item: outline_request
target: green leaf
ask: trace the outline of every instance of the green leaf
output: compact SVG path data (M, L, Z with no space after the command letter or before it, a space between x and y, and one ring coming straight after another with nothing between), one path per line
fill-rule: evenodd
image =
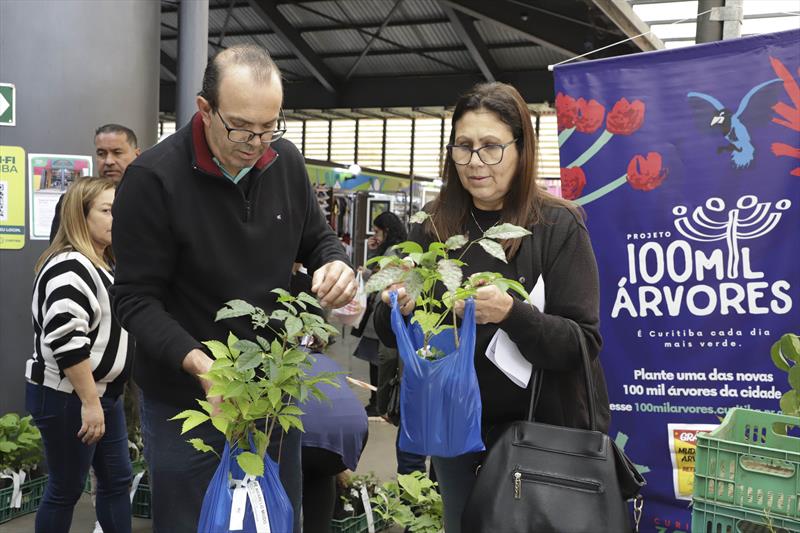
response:
M256 308L242 300L232 300L225 303L226 307L219 310L216 315L215 321L243 316L252 314Z
M414 302L416 300L423 290L423 275L417 270L411 270L405 278L405 287L408 295Z
M800 395L798 395L796 390L790 390L783 394L779 402L781 409L784 414L791 416L800 416Z
M301 312L299 316L303 321L304 325L308 326L309 325L315 325L323 323L324 319L320 316L316 314L305 312Z
M788 381L791 387L796 390L800 390L800 364L793 365L788 374Z
M531 234L531 232L525 228L508 223L505 223L488 228L484 233L484 237L489 238L502 240L520 238Z
M284 364L289 365L295 365L300 363L306 360L308 356L307 352L297 349L293 349L284 354Z
M293 415L300 416L305 413L297 406L293 405L288 405L281 410L281 415Z
M417 224L422 223L431 216L426 212L421 210L416 213L410 217L410 223Z
M781 349L782 339L780 339L774 343L771 348L770 351L771 358L775 366L781 370L788 372L790 368L786 359L784 359Z
M203 440L198 438L194 438L187 441L197 450L204 453L209 452L216 453L213 447L209 445L205 444Z
M264 338L260 336L257 336L256 338L259 345L261 349L265 352L270 352L270 343Z
M300 301L317 308L321 308L321 305L317 299L313 296L304 292L298 293L297 299Z
M264 464L262 459L257 455L251 452L243 452L237 456L237 462L245 473L252 476L263 476L264 472Z
M262 360L262 353L259 349L259 351L254 351L242 353L236 360L236 368L240 371L257 368L261 364Z
M292 317L288 318L285 322L286 333L289 338L295 337L302 332L303 328L303 321L298 317Z
M405 272L401 267L391 266L372 275L365 286L365 291L369 293L381 291L387 287L401 280Z
M278 422L282 428L284 432L288 432L290 428L291 428L293 424L291 419L294 417L288 416L278 416Z
M281 322L286 320L294 315L288 311L281 309L279 309L272 312L269 317L270 320L281 321Z
M797 335L791 334L785 334L780 340L781 346L781 350L785 359L800 363L800 340Z
M203 343L211 352L215 359L230 358L231 356L230 352L225 344L217 340L211 340L203 342Z
M15 443L8 441L0 441L0 452L7 453L11 452L17 449L18 447Z
M451 292L455 292L461 285L463 278L463 273L461 268L448 259L439 260L438 267L438 271L446 288Z
M425 333L432 330L440 319L440 315L436 313L430 313L420 309L415 310L412 318L412 322L417 322Z
M289 292L280 288L276 288L269 291L279 296L278 297L277 302L282 302L293 301L294 299Z
M232 367L234 364L232 360L227 358L223 359L217 359L212 363L211 370L216 371L221 369L228 368Z
M212 425L220 432L226 434L229 424L229 420L218 415L211 418Z
M183 423L181 433L186 433L192 429L209 420L211 418L206 414L195 410L194 414L185 419Z
M272 341L271 345L271 349L270 351L273 356L277 358L279 358L283 356L283 348L280 342L277 339Z
M240 340L230 331L227 340L227 344L230 351L234 358L238 357L240 352L239 350L235 348L236 343Z
M421 497L421 492L422 488L419 480L415 476L407 475L398 475L397 478L398 483L414 501L419 501Z
M464 235L452 235L445 243L445 247L449 250L454 250L459 249L466 245L468 241L467 237Z
M234 346L237 349L241 352L257 351L261 351L261 347L254 342L245 339L241 339L236 342Z
M491 240L487 239L483 239L476 242L488 253L488 254L496 258L504 263L507 263L505 252L501 244Z
M268 398L273 407L277 407L280 403L282 394L280 388L270 388L267 393Z
M246 388L246 384L241 382L232 382L226 389L222 396L226 399L231 398L236 398L240 397L245 394ZM241 361L241 358L238 360Z
M508 287L513 291L519 295L526 300L529 298L529 293L525 289L523 285L515 280L503 278Z
M404 242L397 244L392 247L393 250L401 252L404 254L420 253L424 252L422 246L418 243L414 241L404 241Z

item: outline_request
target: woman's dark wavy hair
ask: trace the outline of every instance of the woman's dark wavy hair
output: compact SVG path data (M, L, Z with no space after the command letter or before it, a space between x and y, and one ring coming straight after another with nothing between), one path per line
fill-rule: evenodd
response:
M452 119L452 126L449 144L455 144L456 125L466 112L484 110L493 113L511 129L519 155L517 168L509 190L504 198L500 221L527 227L542 221L542 206L547 205L561 205L575 210L574 204L554 196L540 189L536 182L537 152L535 135L529 110L523 98L513 86L504 83L493 82L478 84L457 100ZM473 203L470 193L463 187L452 159L448 156L445 161L443 186L438 197L433 202L429 210L442 240L463 232L468 220ZM511 258L517 253L522 239L514 239L503 242L507 257ZM436 238L430 223L426 223L426 231L432 238Z
M382 230L385 234L385 239L376 250L376 255L385 255L387 250L393 245L398 244L407 240L407 232L406 228L398 216L391 212L385 211L377 216L373 221L374 226Z

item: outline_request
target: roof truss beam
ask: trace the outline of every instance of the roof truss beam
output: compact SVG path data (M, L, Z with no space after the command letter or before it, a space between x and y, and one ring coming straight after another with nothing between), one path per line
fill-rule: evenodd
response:
M285 45L289 48L314 77L328 92L335 93L337 84L335 76L304 40L300 34L279 11L274 0L250 0L250 6L281 39Z
M447 15L451 23L454 30L467 49L473 61L480 70L486 80L490 82L496 81L496 77L495 73L499 70L488 48L480 36L474 25L474 20L463 12L453 9L450 5L443 3L441 6Z

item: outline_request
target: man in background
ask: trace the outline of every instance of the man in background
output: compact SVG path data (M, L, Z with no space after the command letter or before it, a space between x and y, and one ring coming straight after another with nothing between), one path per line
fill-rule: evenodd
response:
M112 123L101 126L95 131L95 154L97 169L96 175L109 178L118 183L120 182L128 165L141 153L135 133L131 129L121 125ZM57 203L53 220L51 224L50 241L51 243L60 225L60 212L63 199L63 194Z

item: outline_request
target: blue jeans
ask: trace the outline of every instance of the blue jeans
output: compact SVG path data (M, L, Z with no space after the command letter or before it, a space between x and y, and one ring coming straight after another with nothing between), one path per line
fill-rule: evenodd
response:
M462 455L451 458L431 457L438 482L443 504L445 533L461 533L461 517L476 480L476 468L486 452L476 452Z
M132 474L128 448L128 439L122 398L100 398L105 418L105 435L95 444L90 446L82 443L77 435L82 424L81 413L81 402L77 394L61 392L47 387L27 383L26 388L26 406L42 436L49 476L46 488L36 518L36 533L69 533L74 507L81 495L91 465L95 471L98 481L96 503L97 518L105 533L131 533L131 510L129 492Z
M221 454L224 447L224 435L207 422L184 434L180 434L182 421L170 421L181 409L150 398L142 393L140 404L141 423L144 442L144 452L150 478L153 533L196 533L203 500L210 481L219 464L219 458L213 454L198 452L187 440L198 437ZM267 453L279 463L279 476L294 510L294 533L300 533L300 510L302 489L300 432L295 429L286 434L275 428Z

